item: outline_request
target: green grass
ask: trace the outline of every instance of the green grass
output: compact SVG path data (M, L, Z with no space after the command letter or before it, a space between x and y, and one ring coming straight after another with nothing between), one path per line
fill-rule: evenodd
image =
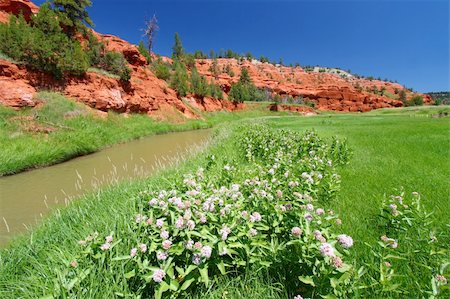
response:
M57 93L47 92L40 92L37 97L44 103L36 108L17 111L0 105L0 168L0 176L14 174L28 169L56 164L78 156L89 154L110 145L150 135L178 131L209 128L217 124L242 118L255 117L274 114L261 108L231 113L227 112L208 113L203 115L203 119L197 120L187 120L181 123L171 123L167 121L156 121L145 115L131 114L127 117L111 112L105 120L96 115L85 106L69 100ZM36 132L36 128L41 129L50 128L54 130L47 135L43 130Z
M446 224L450 224L448 212L450 208L449 192L450 158L448 150L449 142L449 118L434 119L426 116L443 109L449 111L448 107L412 107L401 109L383 109L364 114L338 114L304 118L284 118L270 119L269 123L274 127L298 130L314 129L323 137L337 136L347 138L354 153L349 165L342 167L339 171L342 181L338 199L329 205L340 214L343 220L343 230L357 240L355 253L362 262L366 249L363 243L378 238L375 219L381 202L385 196L399 193L402 186L406 192L418 191L422 196L422 203L430 211L434 211L436 225L443 229Z

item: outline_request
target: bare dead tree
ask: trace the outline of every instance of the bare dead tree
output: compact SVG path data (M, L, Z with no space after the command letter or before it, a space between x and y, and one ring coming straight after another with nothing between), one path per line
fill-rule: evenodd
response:
M154 40L154 38L156 33L159 29L158 22L155 14L153 17L145 22L144 36L146 37L147 41L148 49L151 54L153 46Z

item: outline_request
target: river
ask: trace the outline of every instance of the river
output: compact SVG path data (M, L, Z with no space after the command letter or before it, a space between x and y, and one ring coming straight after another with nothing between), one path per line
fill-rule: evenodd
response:
M210 135L210 130L191 131L156 135L110 147L96 153L81 157L53 166L37 169L6 177L0 177L0 246L4 247L15 235L22 233L39 223L54 207L66 205L81 195L98 188L115 182L151 174L188 154L207 140Z

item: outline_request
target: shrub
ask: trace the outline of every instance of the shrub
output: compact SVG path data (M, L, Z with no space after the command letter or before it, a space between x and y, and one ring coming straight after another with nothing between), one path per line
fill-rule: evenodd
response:
M121 80L128 81L130 80L131 76L131 70L128 66L128 64L122 53L111 51L106 53L106 54L103 58L101 64L101 68L116 75L120 76Z
M171 74L169 64L162 61L161 57L159 57L153 64L153 71L155 74L157 78L167 81L171 76Z
M185 67L183 63L175 59L174 63L173 68L174 66L174 71L171 77L170 81L170 85L177 93L177 95L183 97L187 95L187 94L190 90L188 82L188 75Z
M208 87L210 96L217 99L223 99L223 92L219 85L218 85L213 82L210 83Z
M200 97L204 97L210 95L210 92L208 84L205 77L200 75L197 70L196 68L193 68L191 72L191 89L194 94Z
M213 59L212 63L208 70L209 71L215 76L217 77L220 73L220 69L219 68L217 59Z
M410 101L412 104L412 105L417 106L422 106L424 104L423 97L418 95L413 97L412 98Z
M151 63L152 60L151 55L149 51L145 46L143 41L142 40L139 44L138 49L141 54L142 55L146 58L147 62L147 63Z
M105 54L106 50L105 48L105 44L97 39L92 33L93 32L89 32L87 36L88 38L88 44L86 52L89 62L90 66L100 66L102 59Z

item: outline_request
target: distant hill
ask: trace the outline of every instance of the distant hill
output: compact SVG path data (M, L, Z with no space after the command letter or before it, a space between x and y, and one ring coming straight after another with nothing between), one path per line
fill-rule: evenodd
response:
M425 93L430 96L432 96L431 97L435 103L439 105L441 104L446 105L450 105L450 91L442 91L438 92L433 92Z

